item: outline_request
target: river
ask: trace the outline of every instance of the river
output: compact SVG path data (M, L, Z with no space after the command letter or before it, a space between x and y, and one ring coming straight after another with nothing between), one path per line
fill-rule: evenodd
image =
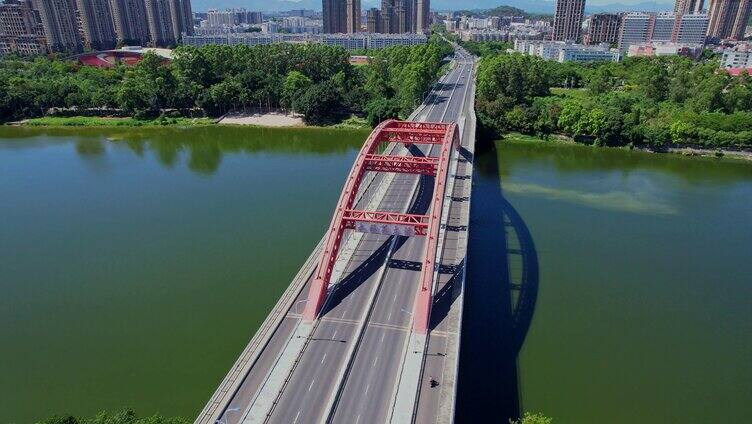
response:
M0 229L0 422L28 422L59 413L86 415L130 405L140 414L195 416L324 231L344 179L367 132L338 130L225 128L31 129L0 127L0 194L3 200ZM463 339L463 355L488 367L484 375L463 363L460 381L477 395L460 399L459 410L495 419L529 409L554 417L557 423L594 422L742 422L752 414L752 248L752 164L728 160L691 158L575 146L514 143L479 151L475 180L465 324L476 322Z

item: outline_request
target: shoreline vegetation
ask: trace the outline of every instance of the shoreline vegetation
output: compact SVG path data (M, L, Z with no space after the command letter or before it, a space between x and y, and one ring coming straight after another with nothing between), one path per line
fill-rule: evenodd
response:
M217 119L202 117L195 118L177 117L170 118L162 117L151 119L138 119L130 117L104 117L70 116L63 117L53 116L26 119L7 123L6 126L23 127L128 127L186 127L219 125L226 126L270 128L316 128L339 129L371 129L369 123L363 118L353 116L331 125L307 125L299 115L288 114L273 111L264 113L234 113L229 117L224 116Z
M190 424L190 421L182 417L168 417L158 414L148 416L140 417L131 408L125 408L113 413L105 411L103 411L92 417L83 417L71 415L57 415L36 422L36 424Z
M319 45L278 44L253 46L210 45L202 47L180 46L174 50L174 60L166 63L150 52L135 66L117 65L111 68L98 68L81 65L77 62L39 57L32 61L10 56L0 59L0 122L15 122L46 117L59 111L65 114L106 116L115 115L131 118L105 121L119 126L152 124L167 125L194 122L180 119L201 116L216 119L232 111L285 110L301 116L306 125L329 126L351 121L352 116L361 117L373 126L384 119L408 116L421 101L444 68L445 58L452 53L452 45L434 34L427 44L412 46L395 46L374 51L368 64L358 67L349 63L350 53L342 47ZM94 125L104 122L77 116L75 120L25 121L39 124Z
M648 153L681 155L687 157L724 158L752 161L752 150L710 149L693 146L664 146L659 148L648 146L600 146L584 144L577 141L571 137L561 134L550 134L543 136L523 134L518 132L510 132L501 135L500 139L494 141L525 144L526 143L533 144L537 143L544 144L563 144L597 148L609 148L623 150L634 150Z
M518 133L547 140L560 140L589 145L706 156L725 156L749 159L752 154L752 78L745 74L735 78L718 69L718 61L705 55L697 62L682 57L628 58L621 62L582 63L547 61L540 58L507 52L508 44L496 42L483 43L464 43L469 50L481 56L477 79L476 109L480 137L491 140L502 138L505 134Z
M36 424L189 424L190 421L182 417L168 417L158 414L146 417L139 417L131 408L125 408L121 410L113 413L105 411L99 413L93 417L82 417L71 415L56 415L36 422ZM523 416L516 420L509 419L509 424L552 424L553 420L545 415L536 413L525 412Z

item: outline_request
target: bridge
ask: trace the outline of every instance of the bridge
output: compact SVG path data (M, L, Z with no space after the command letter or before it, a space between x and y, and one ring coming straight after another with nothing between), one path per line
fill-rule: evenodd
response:
M326 233L196 419L195 424L280 423L451 423L454 417L469 215L475 131L474 98L474 58L457 46L451 69L436 83L426 98L407 121L389 120L380 124L365 141L347 178Z

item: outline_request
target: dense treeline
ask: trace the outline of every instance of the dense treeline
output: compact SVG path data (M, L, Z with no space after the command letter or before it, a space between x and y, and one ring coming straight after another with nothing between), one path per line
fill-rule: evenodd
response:
M38 422L37 424L189 424L188 420L181 418L170 418L159 415L155 415L147 417L140 417L132 410L127 408L114 413L102 412L91 418L85 417L78 417L71 415L54 416Z
M199 48L181 47L175 50L172 62L166 63L155 55L147 54L144 60L134 67L119 66L109 69L86 67L73 62L38 58L31 62L14 59L0 60L0 121L5 121L40 116L51 108L117 109L137 118L155 117L166 110L182 113L199 109L213 117L232 110L252 108L285 108L304 114L306 121L313 123L328 123L352 113L367 115L373 120L409 113L438 74L442 59L451 52L451 46L436 38L426 45L408 47L398 46L377 51L370 65L354 66L349 63L349 53L342 48L319 45L209 46Z
M488 41L484 42L468 41L461 41L460 45L474 55L481 57L497 55L506 53L507 49L511 49L514 47L512 43L500 41Z
M648 145L652 146L689 145L713 148L733 148L752 147L752 80L749 76L733 77L718 69L718 62L693 62L683 57L630 58L620 63L581 64L544 61L535 57L514 54L484 57L480 64L478 78L477 113L483 125L498 134L509 131L545 136L555 133L568 135L580 141L603 145Z

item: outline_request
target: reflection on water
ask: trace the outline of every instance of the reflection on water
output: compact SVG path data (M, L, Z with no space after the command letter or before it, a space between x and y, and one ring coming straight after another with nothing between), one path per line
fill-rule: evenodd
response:
M18 140L15 144L7 141L0 143L0 149L15 149L32 148L39 145L75 141L76 150L83 159L96 159L107 155L109 150L126 148L138 157L153 153L161 164L169 168L183 161L189 169L199 174L208 175L215 173L221 164L223 155L231 153L243 153L323 154L342 153L359 148L369 131L313 128L296 128L292 129L228 126L178 128L173 127L139 128L50 128L0 127L0 138Z
M0 422L32 422L56 414L94 415L99 411L133 407L141 415L195 416L325 231L344 179L368 131L306 129L212 128L45 129L0 127L0 192L2 199L0 242Z

